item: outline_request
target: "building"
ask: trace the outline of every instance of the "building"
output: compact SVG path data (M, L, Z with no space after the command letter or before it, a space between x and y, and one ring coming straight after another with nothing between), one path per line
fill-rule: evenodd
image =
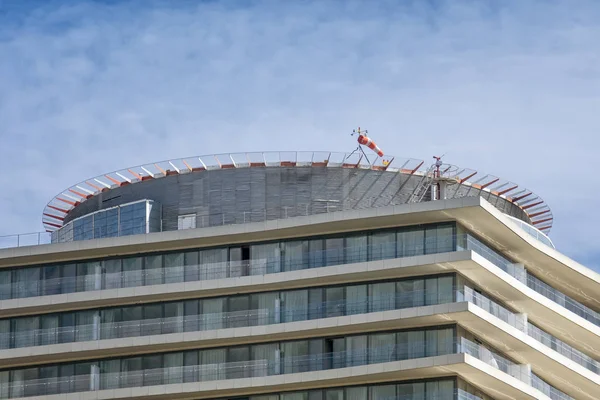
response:
M540 197L510 181L444 164L427 168L421 160L393 159L367 164L361 156L332 153L263 153L197 157L143 165L92 178L64 190L45 207L43 221L52 243L0 249L0 398L87 399L415 400L434 399L598 399L600 391L600 275L559 253L547 235L552 226L552 212Z

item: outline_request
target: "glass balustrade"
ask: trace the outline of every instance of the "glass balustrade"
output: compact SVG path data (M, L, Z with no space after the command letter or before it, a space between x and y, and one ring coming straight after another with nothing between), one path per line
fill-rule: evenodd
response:
M258 360L235 362L223 362L210 364L177 366L162 368L154 368L114 373L104 373L92 366L92 373L77 375L66 378L52 378L25 380L0 387L0 392L7 398L99 390L109 388L122 388L209 381L261 377L295 373L319 371L422 358L423 357L465 353L476 358L497 369L517 379L531 385L534 381L537 389L554 393L555 399L570 399L570 398L533 375L527 368L511 361L483 346L462 338L455 339L441 336L436 339L435 345L430 341L412 341L408 343L324 353L305 356L277 356Z
M218 313L138 320L110 323L100 323L63 327L4 333L0 334L0 348L23 347L71 342L122 338L243 327L248 327L325 318L335 316L346 316L371 312L402 309L418 306L443 304L466 301L473 303L493 315L575 362L596 373L600 371L600 363L542 330L527 322L525 318L511 311L471 288L465 286L448 290L414 290L401 293L391 293L381 296L370 296L359 299L350 299L312 303L304 307L277 307Z
M301 356L267 358L260 360L179 366L131 371L122 371L118 373L104 373L92 367L93 373L77 375L67 378L51 378L27 380L8 384L4 388L0 387L0 392L8 394L4 398L28 396L36 396L49 394L99 390L105 388L119 388L174 384L186 382L202 382L229 379L238 379L269 376L304 372L319 371L404 360L416 359L429 356L464 353L479 359L496 368L526 383L531 382L531 373L517 364L497 354L482 346L463 338L456 339L439 337L434 347L430 341L418 341L379 347L365 348Z

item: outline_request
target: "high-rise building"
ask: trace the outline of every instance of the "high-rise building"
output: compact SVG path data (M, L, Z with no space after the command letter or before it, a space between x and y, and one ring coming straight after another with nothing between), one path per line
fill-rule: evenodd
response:
M15 236L15 245L0 250L0 398L87 399L413 400L482 399L600 399L600 275L559 253L548 236L553 214L540 197L514 183L487 174L443 164L427 168L423 161L394 158L368 163L359 155L290 152L205 156L154 163L125 169L83 181L59 193L43 210L43 222L49 236L37 235L32 246L26 236Z

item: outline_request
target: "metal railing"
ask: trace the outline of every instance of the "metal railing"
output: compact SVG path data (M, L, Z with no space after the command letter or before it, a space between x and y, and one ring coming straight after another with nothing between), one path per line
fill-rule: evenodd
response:
M30 233L7 235L0 236L0 249L7 248L11 248L27 246L33 246L51 243L51 234L48 232L34 232Z
M163 368L103 373L92 364L90 374L75 375L68 377L36 379L9 383L0 388L0 392L11 398L97 390L160 385L233 379L238 379L327 370L435 356L461 353L468 354L505 373L530 385L533 375L523 366L513 362L482 346L463 338L431 341L419 341L368 348L290 357L282 356L278 352L268 355L269 358L250 361L230 362L219 362L211 364L167 367Z
M450 252L455 251L457 235L440 235L435 237L416 241L400 251L396 249L397 241L373 245L343 247L324 250L310 251L298 257L290 257L285 255L269 258L252 259L243 261L233 261L172 266L153 269L137 269L124 272L108 273L99 269L93 274L47 279L29 280L21 282L0 283L0 299L4 298L17 298L119 288L205 280L209 280L256 275L262 275L354 263Z

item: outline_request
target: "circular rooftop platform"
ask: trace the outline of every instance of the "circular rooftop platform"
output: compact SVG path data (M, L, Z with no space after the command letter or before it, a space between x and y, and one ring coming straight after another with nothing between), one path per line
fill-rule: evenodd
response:
M368 161L363 155L335 152L265 152L261 153L239 153L189 157L146 164L111 172L85 180L60 192L45 206L42 221L47 232L56 231L72 220L103 208L107 198L116 197L129 185L135 185L136 190L129 190L129 193L139 193L139 198L155 200L151 194L168 188L143 183L173 179L184 181L184 175L214 173L213 171L250 169L268 171L277 168L284 170L300 168L305 172L309 167L319 177L324 184L320 191L328 191L327 182L336 182L341 187L340 179L348 179L348 185L340 196L353 197L343 209L373 207L430 200L426 187L433 174L431 164L419 159L374 156ZM441 177L449 184L445 198L480 196L489 201L502 211L529 224L545 234L549 234L553 219L551 210L541 197L526 188L507 180L488 174L443 163L440 170ZM356 171L352 173L340 174L336 172L341 170ZM352 191L361 184L360 194ZM313 198L309 202L330 201ZM309 212L309 204L305 204L307 215L314 212ZM365 203L366 192L371 200ZM300 184L298 182L286 182L290 185ZM89 202L93 199L98 199L97 203ZM243 181L241 186L251 181Z

